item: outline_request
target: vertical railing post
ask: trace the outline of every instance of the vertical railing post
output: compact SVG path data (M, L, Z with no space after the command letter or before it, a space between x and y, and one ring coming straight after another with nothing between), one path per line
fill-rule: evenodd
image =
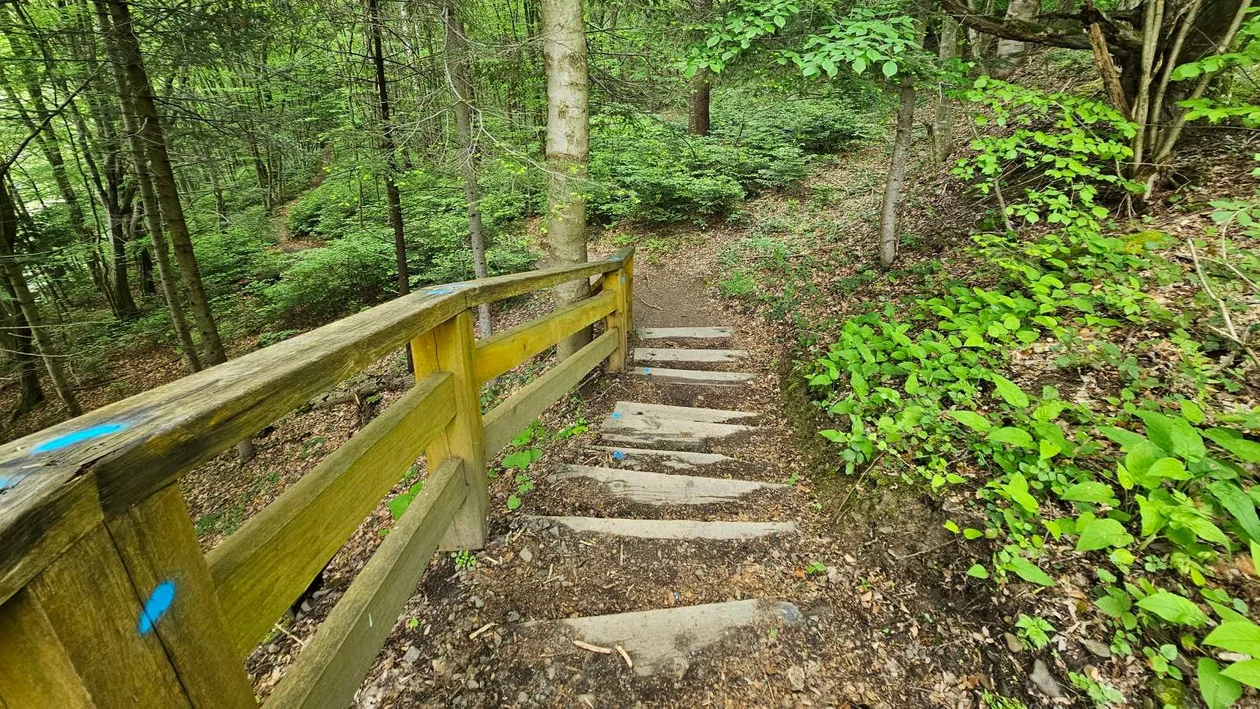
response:
M447 457L462 458L467 494L463 504L443 538L439 548L444 551L478 549L484 546L488 528L488 492L485 468L484 433L482 425L478 385L473 367L475 341L472 310L465 310L411 342L411 347L417 380L421 380L437 370L452 373L455 386L456 414L445 430L436 436L426 450L426 460L431 472Z
M628 256L622 267L614 271L604 274L602 278L602 291L615 293L617 307L603 319L607 330L615 328L619 331L618 348L611 353L606 361L606 371L611 372L624 372L628 353L628 337L631 324L631 299L632 258Z

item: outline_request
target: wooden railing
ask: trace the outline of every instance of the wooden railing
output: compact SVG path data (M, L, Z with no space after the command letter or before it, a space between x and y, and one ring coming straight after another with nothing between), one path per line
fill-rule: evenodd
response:
M486 463L519 431L603 362L611 372L623 369L631 320L632 248L603 261L431 287L0 447L0 708L100 706L256 706L243 661L419 456L424 455L430 469L422 489L266 701L267 706L347 706L437 549L476 549L484 544L487 528ZM183 474L387 354L410 343L418 384L208 554L203 556L177 483ZM597 275L592 297L477 343L473 334L473 313L478 305ZM601 319L604 333L483 416L479 404L479 386Z

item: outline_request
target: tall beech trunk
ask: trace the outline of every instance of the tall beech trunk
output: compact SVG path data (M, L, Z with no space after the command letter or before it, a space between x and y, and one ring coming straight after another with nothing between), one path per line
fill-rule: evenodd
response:
M11 358L19 368L20 386L20 400L11 418L15 419L32 410L46 398L39 377L39 359L32 346L32 333L17 301L16 294L11 282L7 277L0 278L9 296L0 308L3 312L5 324L8 326L2 335L6 347L11 353Z
M707 69L702 68L697 71L690 80L688 100L688 131L691 135L702 136L707 136L710 131L711 72ZM712 8L712 0L693 0L692 5L698 20L704 21L708 13Z
M951 99L944 94L945 86L940 84L934 98L934 113L932 134L933 154L936 161L942 163L948 160L954 149L954 132L955 124L954 105ZM942 64L946 64L959 57L959 24L955 19L947 15L943 15L940 19L938 57Z
M172 244L180 275L205 352L205 363L211 366L226 361L226 353L208 302L183 209L161 120L126 0L95 0L98 4L105 3L108 9L113 31L107 34L112 40L116 54L116 63L126 72L124 108L134 112L144 150L152 177L161 214ZM145 210L154 214L158 210Z
M378 96L378 109L381 122L381 132L379 147L386 164L384 179L386 188L386 199L390 223L393 230L397 273L396 280L399 295L407 294L410 290L405 237L399 190L395 181L397 167L396 145L390 111L390 104L382 43L382 21L378 0L368 0L368 6L376 87Z
M893 148L883 201L880 235L880 254L881 264L886 268L890 267L897 255L898 241L898 215L903 198L909 151L913 129L916 94L912 75L907 74L903 79L900 89L900 103L897 119Z
M1005 79L1010 77L1022 62L1026 51L1026 44L1022 41L1005 38L999 38L990 72L995 78ZM1035 17L1040 9L1040 0L1011 0L1006 11L1005 18L1009 21L1025 22L1030 21Z
M486 248L480 206L481 201L478 183L479 165L477 138L473 124L473 113L475 105L474 89L469 66L469 51L463 23L453 2L448 0L443 5L443 18L450 84L456 98L455 108L457 136L460 146L460 168L464 184L475 277L487 278ZM478 307L477 336L483 338L489 337L492 331L490 304L484 303Z
M0 179L0 262L15 301L25 319L58 397L71 417L80 415L82 410L74 394L53 341L44 327L37 303L28 286L23 269L16 256L17 228L17 215L13 196L10 192L6 179Z
M582 0L541 0L540 5L547 87L547 122L546 151L548 206L546 226L548 254L551 267L582 263L588 261L585 228L585 183L588 169L589 137L587 53L584 31ZM555 304L560 307L589 297L589 285L585 278L556 286L553 290ZM562 360L572 355L592 340L589 326L557 344L557 358Z

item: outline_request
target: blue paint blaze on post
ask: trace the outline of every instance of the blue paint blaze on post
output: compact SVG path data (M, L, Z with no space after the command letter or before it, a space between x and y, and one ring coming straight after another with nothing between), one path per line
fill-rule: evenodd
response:
M453 293L455 289L449 288L435 288L427 290L426 293L432 295L443 295Z
M158 621L169 609L173 602L175 594L175 585L173 581L167 580L158 585L153 591L143 607L138 627L138 631L141 635L145 635L152 631Z
M623 452L619 450L612 452L612 456L614 459L619 461L624 459L627 455Z
M619 412L614 412L611 414L611 418L616 419L622 418L621 417L621 413Z
M97 425L61 436L44 442L38 445L32 451L36 453L41 453L59 450L84 441L116 433L127 428L127 424L119 423Z

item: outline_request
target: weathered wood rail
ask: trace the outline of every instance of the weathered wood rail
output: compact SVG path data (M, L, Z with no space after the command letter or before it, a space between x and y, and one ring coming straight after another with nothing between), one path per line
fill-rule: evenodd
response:
M347 706L436 550L482 547L487 531L486 459L602 362L611 372L623 369L632 314L633 249L600 261L429 288L101 409L0 447L0 709L94 706L216 707L257 705L243 661L419 456L429 463L425 485L267 700L266 706ZM203 556L177 483L183 474L403 345L410 345L418 381L414 387L208 554ZM594 296L479 342L473 335L473 313L478 305L595 276ZM535 356L569 335L602 320L603 334L483 416L478 398L480 385Z

